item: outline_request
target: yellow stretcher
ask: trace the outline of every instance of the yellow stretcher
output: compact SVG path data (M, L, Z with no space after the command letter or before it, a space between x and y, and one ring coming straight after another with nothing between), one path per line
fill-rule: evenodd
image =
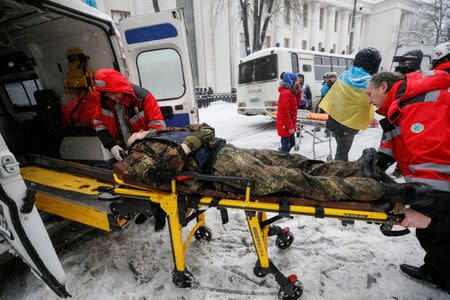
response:
M22 175L34 197L37 208L43 211L107 231L118 230L137 214L152 215L152 204L158 203L167 214L171 242L175 268L172 274L172 280L176 286L184 288L192 287L194 283L194 275L185 268L185 257L192 238L210 240L213 234L207 227L204 212L211 206L221 210L223 223L227 222L226 208L244 210L258 259L252 272L260 278L272 273L280 286L279 299L299 299L304 289L295 275L285 277L268 258L268 236L277 235L276 245L281 249L288 248L294 239L288 228L283 229L277 226L269 225L282 218L298 215L305 215L320 218L335 218L347 221L359 220L379 224L386 235L398 235L407 233L391 231L393 225L400 220L399 205L388 203L364 202L320 202L297 198L275 197L251 197L251 180L246 178L226 177L216 177L187 173L173 180L170 185L157 189L134 182L132 178L128 178L127 173L117 168L114 173L103 169L40 157L35 157L28 165L22 168ZM208 190L201 192L209 196L188 194L179 181L186 177L206 181L237 180L246 186L246 195L237 195ZM184 241L182 237L182 228L195 219L195 224ZM266 213L276 213L275 217L268 219Z

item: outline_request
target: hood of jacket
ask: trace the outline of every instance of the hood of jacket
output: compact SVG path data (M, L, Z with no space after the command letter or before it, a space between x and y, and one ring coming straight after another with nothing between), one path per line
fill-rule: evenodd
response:
M111 69L101 69L95 73L95 89L100 92L116 93L129 94L134 94L134 92L131 83L119 72L115 70Z

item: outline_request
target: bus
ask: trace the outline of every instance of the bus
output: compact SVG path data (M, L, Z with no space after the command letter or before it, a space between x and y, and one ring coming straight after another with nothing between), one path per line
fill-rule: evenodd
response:
M320 92L323 81L323 76L328 72L336 72L338 76L343 72L353 66L354 57L350 55L344 55L314 51L286 48L267 48L251 54L240 61L237 94L238 114L249 115L268 114L277 109L278 94L278 88L280 80L280 74L284 71L303 74L305 77L305 83L310 86L312 94L312 107L315 110L320 99Z

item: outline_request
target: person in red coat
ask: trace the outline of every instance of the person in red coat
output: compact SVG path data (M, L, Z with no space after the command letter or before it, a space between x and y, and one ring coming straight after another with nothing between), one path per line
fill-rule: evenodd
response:
M95 75L95 89L99 104L97 107L93 123L94 128L104 147L110 150L112 154L117 161L123 160L121 153L128 139L133 133L165 127L165 123L157 101L153 95L148 91L138 86L131 84L122 74L115 70L111 69L100 69ZM155 232L164 229L166 213L160 208L159 204L154 204L152 207L155 220ZM139 214L135 220L138 224L144 222L147 216Z
M278 151L289 153L295 144L295 138L294 134L296 130L297 112L298 102L299 98L298 97L299 89L295 87L297 79L297 74L286 72L284 72L282 76L282 82L278 89L279 93L276 125L278 134L281 138L281 147Z
M377 73L368 84L367 92L372 103L378 108L377 112L387 117L380 121L384 133L380 148L374 155L372 163L372 177L379 179L377 175L386 170L395 161L406 181L405 185L413 186L416 192L409 196L411 207L404 210L405 218L400 224L405 227L416 227L416 236L426 253L423 266L417 267L406 264L400 265L401 271L415 279L433 283L450 293L450 105L450 75L435 64L435 70L408 73L403 80L400 74L385 72ZM447 65L446 70L450 67L448 60L440 62ZM450 43L448 43L448 53L450 52Z
M99 98L97 108L93 122L94 128L104 147L110 150L116 161L122 161L121 152L126 142L132 134L141 130L158 129L166 126L157 101L151 93L141 87L131 84L122 74L115 70L111 69L100 69L95 75L95 89Z

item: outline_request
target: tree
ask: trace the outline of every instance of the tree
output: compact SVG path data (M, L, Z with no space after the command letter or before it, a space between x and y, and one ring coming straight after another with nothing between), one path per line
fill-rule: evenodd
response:
M156 12L160 12L160 9L158 0L152 0L153 5L155 13Z
M449 34L450 4L450 0L434 0L434 4L432 3L428 4L424 3L419 10L419 14L422 14L426 20L430 21L431 27L431 31L429 36L433 39L432 42L436 45L443 42L448 41L450 37Z
M267 29L272 17L278 15L282 15L286 18L286 13L289 14L293 11L298 13L300 10L300 4L301 0L287 0L283 1L267 0L239 0L239 4L241 9L241 15L240 15L243 27L245 47L247 56L251 53L262 49L266 36ZM299 13L292 14L298 19L301 14ZM252 38L250 41L250 28L252 34ZM249 27L249 21L252 25L252 28ZM250 48L251 41L253 46Z

